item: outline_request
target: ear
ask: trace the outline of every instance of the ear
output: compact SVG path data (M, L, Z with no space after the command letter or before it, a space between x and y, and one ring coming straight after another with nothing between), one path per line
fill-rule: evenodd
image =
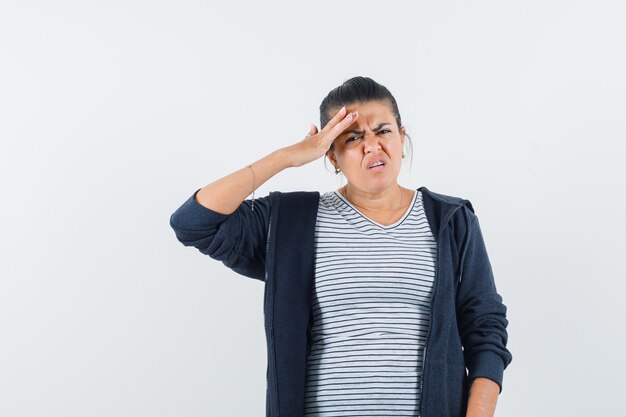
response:
M334 167L336 167L338 165L335 153L334 151L329 149L326 153L326 155L331 162L333 163Z
M406 127L403 126L401 129L401 142L404 147L406 131Z

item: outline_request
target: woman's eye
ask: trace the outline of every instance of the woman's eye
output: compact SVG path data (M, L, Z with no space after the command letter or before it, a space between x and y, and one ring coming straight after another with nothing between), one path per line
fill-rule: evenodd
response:
M378 132L380 133L389 133L392 131L388 129L383 129ZM346 138L346 143L348 143L352 141L353 139L357 139L361 137L352 137L347 139Z

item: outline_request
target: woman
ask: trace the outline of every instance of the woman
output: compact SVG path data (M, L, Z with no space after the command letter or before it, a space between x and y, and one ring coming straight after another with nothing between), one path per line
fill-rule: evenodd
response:
M329 93L320 106L321 130L312 125L308 135L299 142L280 149L194 192L171 216L170 223L182 244L195 247L242 275L265 282L264 311L268 358L266 416L418 415L424 417L492 416L501 389L503 372L513 357L507 349L506 308L497 291L479 224L471 203L466 199L435 193L422 186L415 191L398 185L397 178L404 158L405 132L394 96L383 86L365 77L354 77ZM346 185L333 192L272 192L255 200L254 190L285 168L302 166L325 155L347 179Z

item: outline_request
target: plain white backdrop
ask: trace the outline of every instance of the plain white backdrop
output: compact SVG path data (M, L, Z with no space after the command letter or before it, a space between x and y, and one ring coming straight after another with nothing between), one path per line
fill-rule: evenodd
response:
M626 291L624 197L626 122L626 8L621 1L320 1L316 2L104 1L3 1L0 5L0 225L0 415L8 417L264 416L266 355L262 310L263 283L237 275L218 262L178 242L169 224L169 215L197 189L305 136L311 122L319 126L319 104L329 91L355 75L368 76L388 87L395 96L415 149L412 168L406 159L399 183L470 199L479 217L499 290L509 310L509 347L513 355L496 408L497 416L624 416L625 405ZM329 191L344 183L320 159L305 166L284 170L256 191L257 197L273 191Z

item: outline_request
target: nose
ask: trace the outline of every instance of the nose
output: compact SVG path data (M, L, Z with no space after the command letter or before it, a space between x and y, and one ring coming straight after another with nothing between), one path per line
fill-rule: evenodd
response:
M371 133L371 135L373 139L368 139L369 135L370 134L364 134L363 139L364 149L366 153L376 151L380 149L382 149L381 148L380 144L376 135L376 133Z

